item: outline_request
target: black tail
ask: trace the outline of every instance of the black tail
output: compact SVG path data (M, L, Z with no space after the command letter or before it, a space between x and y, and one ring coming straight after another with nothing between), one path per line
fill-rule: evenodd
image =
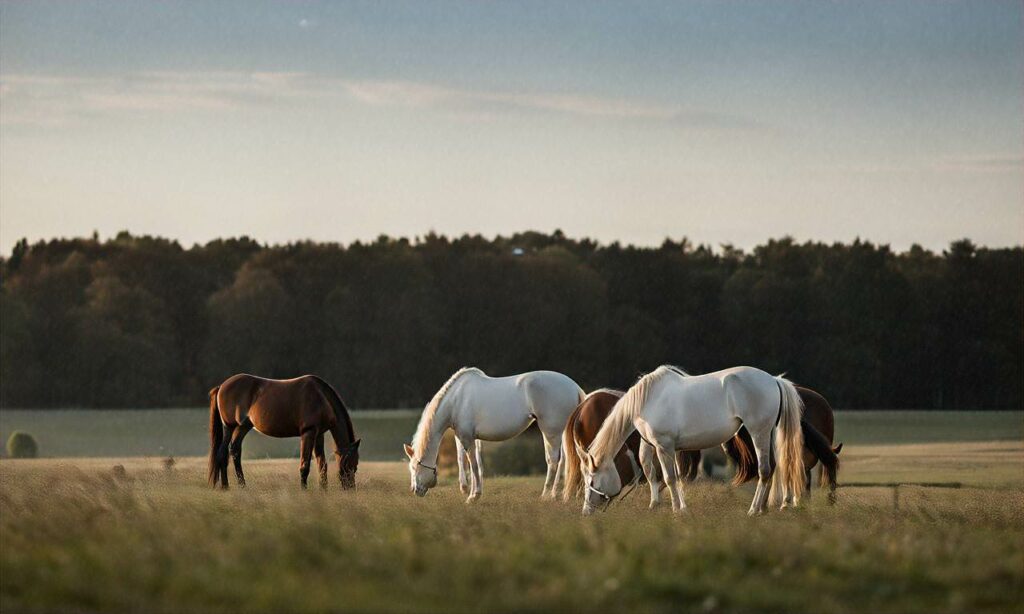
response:
M837 451L842 448L841 444L835 451L830 443L823 435L807 422L802 420L801 424L805 445L810 448L823 467L822 482L828 484L829 490L828 499L830 503L835 503L835 493L837 486L837 477L839 466Z
M209 466L208 481L210 485L216 487L218 482L219 467L217 455L223 440L223 425L219 413L217 398L220 386L218 386L209 391L210 407L210 437L211 449L209 459Z

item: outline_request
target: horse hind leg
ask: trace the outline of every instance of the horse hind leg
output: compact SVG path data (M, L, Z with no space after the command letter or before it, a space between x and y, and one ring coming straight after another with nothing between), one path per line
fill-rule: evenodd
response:
M225 431L224 436L217 454L217 470L220 474L221 489L228 489L228 471L230 444L237 426L235 425L225 425Z
M541 497L554 499L557 495L557 491L559 475L559 471L562 459L560 438L556 436L552 437L544 432L543 437L547 470L544 487L542 491Z
M247 433L251 430L253 426L248 416L237 428L231 438L231 442L229 448L229 454L233 462L238 483L240 487L245 487L245 480L241 462L242 452L242 442Z
M762 514L766 509L774 468L772 460L772 439L774 428L768 427L755 434L751 433L758 466L758 482L748 515L754 515Z

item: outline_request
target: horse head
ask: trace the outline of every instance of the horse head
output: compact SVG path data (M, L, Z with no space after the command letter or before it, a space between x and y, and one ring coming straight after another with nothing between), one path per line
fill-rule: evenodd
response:
M590 451L581 456L584 487L584 494L583 515L590 515L596 510L602 510L607 508L615 497L619 495L623 488L623 484L618 471L612 459L607 459L598 465Z
M355 477L359 461L359 445L361 440L358 439L348 445L335 451L335 454L338 458L338 463L339 479L343 489L348 489L355 488Z
M426 496L427 490L437 485L437 471L436 467L432 467L424 464L420 459L416 458L414 450L409 444L405 444L404 447L406 454L409 459L409 468L411 479L411 486L410 490L421 497Z

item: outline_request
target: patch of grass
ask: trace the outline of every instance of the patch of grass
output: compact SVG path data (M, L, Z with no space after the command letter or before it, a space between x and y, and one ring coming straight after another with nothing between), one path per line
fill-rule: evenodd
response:
M690 514L675 518L664 508L648 512L643 489L590 519L579 517L580 506L538 500L541 478L485 478L483 499L467 506L450 476L422 500L408 493L406 468L400 463L363 463L355 491L340 491L333 479L329 491L300 491L293 460L247 462L248 488L223 492L206 489L202 458L183 458L168 472L156 459L0 460L0 611L39 610L244 611L536 611L540 610L898 612L1017 611L1024 594L1024 479L1009 479L1004 488L937 489L904 487L898 512L888 488L843 488L838 505L830 508L818 494L800 509L747 518L751 490L707 482L686 489ZM944 470L929 446L874 446L868 454L846 458L843 481L868 481L879 468L909 465L906 477L915 481L942 481ZM989 464L1024 462L1024 445L1017 443L946 446L946 461ZM112 469L116 462L126 468L119 478Z

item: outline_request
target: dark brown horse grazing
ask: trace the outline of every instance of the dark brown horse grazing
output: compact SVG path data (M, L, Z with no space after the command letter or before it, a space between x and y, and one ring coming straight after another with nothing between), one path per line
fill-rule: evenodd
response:
M834 411L826 399L814 390L800 386L795 386L804 404L804 411L801 424L805 442L803 456L806 475L807 493L811 492L811 471L817 463L822 462L821 485L827 484L829 489L828 500L834 504L839 461L838 457L843 445L832 447L834 436ZM747 430L741 427L734 437L722 445L723 450L734 461L736 468L733 485L740 485L757 477L757 463L751 438ZM696 477L700 463L701 451L689 451L683 453L679 461L684 475L691 480Z
M239 486L245 485L241 462L242 440L252 428L272 437L301 437L300 454L300 474L302 487L306 488L312 454L316 455L319 467L321 487L327 487L327 463L324 451L324 433L330 432L335 442L340 482L343 488L354 488L358 461L359 442L356 438L348 410L335 390L320 377L309 375L287 380L269 379L238 373L210 391L210 426L211 448L209 460L209 481L212 486L228 487L227 471L229 454L233 460Z

